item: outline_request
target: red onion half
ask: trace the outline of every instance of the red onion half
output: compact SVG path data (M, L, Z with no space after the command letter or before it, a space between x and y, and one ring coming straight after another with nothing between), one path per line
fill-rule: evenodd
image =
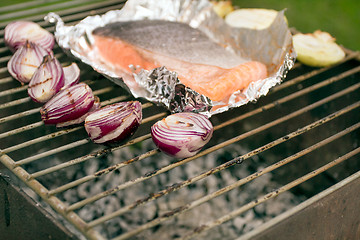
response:
M43 59L43 61L34 73L29 83L28 89L28 93L31 98L36 102L40 102L42 103L46 102L56 94L64 85L64 74L63 69L60 63L56 58L49 55L46 55Z
M37 44L50 51L52 50L55 42L54 36L51 33L44 29L36 23L28 21L16 21L10 23L5 27L4 34L4 40L6 44L10 49L10 50L14 52L20 47L18 46L24 45L27 40Z
M94 103L95 98L90 87L84 83L80 83L60 91L43 106L40 110L42 120L46 124L56 124L74 120L79 118L88 112L92 107Z
M181 113L177 113L170 115L154 124L151 128L151 132L152 138L155 144L161 151L177 158L185 158L193 156L200 151L203 146L208 143L212 136L213 132L213 127L209 119L205 115L189 112L183 112Z
M74 85L78 83L80 79L80 70L78 66L75 62L74 62L69 65L64 67L63 68L64 75L65 81L63 89L64 88L69 87Z
M22 83L28 83L36 70L43 60L43 57L49 54L45 49L38 45L34 43L26 41L26 43L19 48L10 59L7 65L8 70L11 75L16 79Z
M122 141L134 134L136 130L139 126L142 120L142 107L140 102L136 101L130 101L128 102L121 102L106 106L98 110L91 113L86 117L85 122L85 128L90 138L96 143L108 143Z

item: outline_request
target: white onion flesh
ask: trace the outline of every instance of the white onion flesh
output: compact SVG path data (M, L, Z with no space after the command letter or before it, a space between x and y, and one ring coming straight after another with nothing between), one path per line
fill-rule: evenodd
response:
M106 106L91 113L86 117L85 122L85 129L90 137L94 142L98 144L119 142L123 141L133 135L141 123L142 119L142 107L140 102L136 101L131 101L127 102L121 102Z
M43 60L41 64L34 73L29 83L28 90L29 95L35 102L39 102L44 103L51 99L64 85L64 73L62 67L60 63L56 58L49 55L46 55Z
M74 62L69 65L64 67L63 66L64 78L64 87L62 88L66 88L74 85L78 83L80 79L80 70L78 66L75 62Z
M45 49L32 42L27 42L19 48L10 59L7 65L7 68L12 77L13 77L22 83L22 84L30 82L32 76L37 69L43 61L43 57L49 54Z

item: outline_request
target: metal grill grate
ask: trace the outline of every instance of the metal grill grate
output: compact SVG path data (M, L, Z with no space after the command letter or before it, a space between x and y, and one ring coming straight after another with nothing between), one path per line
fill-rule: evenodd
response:
M43 21L44 13L59 8L65 8L57 12L67 24L73 24L88 15L101 14L111 9L118 9L124 4L117 1L71 1L71 5L55 3L33 10L30 6L36 6L37 2L18 5L0 10L3 12L18 9L14 12L1 15L0 66L0 161L48 204L89 239L131 239L145 232L149 233L166 222L176 223L176 219L219 197L224 196L270 173L281 185L239 206L228 206L228 212L213 209L217 214L177 237L187 240L210 231L263 203L276 200L278 196L287 191L300 193L308 198L354 174L359 177L359 166L356 159L359 153L359 100L360 74L359 53L347 50L347 57L340 63L331 67L316 69L297 64L282 84L273 88L268 95L254 103L211 117L215 128L213 139L200 153L193 157L177 161L163 155L151 144L150 125L168 114L164 109L143 100L143 122L135 136L123 145L112 147L93 144L88 138L82 126L60 129L42 124L39 113L40 105L32 102L27 95L26 86L20 86L7 72L6 65L11 55L3 40L4 28L11 18L21 16L25 19L37 22L52 32L54 27ZM79 63L81 67L81 80L89 84L95 94L101 98L102 105L132 99L130 95L86 66ZM169 203L165 209L157 209L157 214L140 222L138 226L128 231L119 231L109 236L102 233L108 222L127 215L134 215L151 206L157 201ZM189 196L190 201L176 203L177 193L185 189L206 185L214 178L223 178L226 174L236 174L236 181L217 184L216 188L209 188L200 195ZM81 218L83 209L95 207L98 201L122 194L129 194L126 200L90 219ZM139 174L124 180L112 181L103 189L88 190L80 199L72 200L68 197L70 190L82 191L86 182L91 189L92 184L106 180L112 175L126 174L128 168ZM156 179L166 178L163 182L172 174L179 174L175 169L180 169L180 174L175 182L169 182L165 185L151 186ZM246 176L240 177L235 173L244 167L246 161L253 168L252 172ZM57 47L55 52L61 63L73 61ZM132 198L131 192L144 191L140 186L149 186L147 192L141 193L142 198ZM185 166L195 168L193 172L182 175ZM219 157L210 163L203 163L214 157ZM313 188L304 194L304 189L308 189L307 183ZM95 163L95 167L87 167L90 163ZM259 162L265 167L257 169ZM326 184L321 180L331 178ZM234 151L240 147L243 151Z

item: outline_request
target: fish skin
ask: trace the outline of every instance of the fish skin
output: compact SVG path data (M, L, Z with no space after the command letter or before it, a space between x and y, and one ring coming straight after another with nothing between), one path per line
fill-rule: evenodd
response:
M231 52L219 44L211 40L203 32L184 23L161 20L136 20L138 21L118 22L107 24L106 26L95 29L92 34L94 35L118 39L128 43L155 53L159 53L163 55L168 56L187 62L217 66L225 68L231 68L248 61Z
M131 84L132 73L137 73L141 68L149 70L157 67L164 66L169 70L177 72L179 80L184 84L199 93L208 97L213 101L225 103L228 102L230 96L236 91L245 89L251 82L267 78L267 69L265 65L256 61L245 61L232 53L227 51L219 45L212 41L205 35L198 30L181 23L158 20L145 20L143 21L118 22L107 25L94 30L93 34L95 41L95 46L99 54L104 61L117 71L127 84Z

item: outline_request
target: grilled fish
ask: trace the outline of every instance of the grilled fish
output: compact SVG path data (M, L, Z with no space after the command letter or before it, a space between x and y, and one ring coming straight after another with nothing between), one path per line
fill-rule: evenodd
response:
M150 70L157 67L164 66L169 70L177 72L179 79L183 84L215 101L225 101L235 91L245 89L252 81L267 78L267 69L265 65L256 61L248 61L231 52L226 50L224 47L213 41L200 30L191 27L187 24L162 20L137 20L139 21L117 22L108 24L103 27L96 28L92 33L95 41L95 46L101 57L105 62L122 71L130 74L138 69L143 69Z

